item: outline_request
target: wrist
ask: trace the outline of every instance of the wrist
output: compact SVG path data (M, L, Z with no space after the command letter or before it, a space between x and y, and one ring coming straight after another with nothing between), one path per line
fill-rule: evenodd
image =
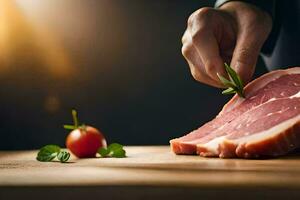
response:
M255 8L260 10L265 13L273 20L274 17L275 19L275 11L276 1L274 0L265 1L249 0L217 0L215 3L214 7L217 8L223 9L225 6L223 5L227 4L228 6L228 3L237 2L251 6L255 7Z
M219 10L221 10L231 15L235 20L239 21L239 24L242 26L246 24L252 24L261 25L263 29L272 29L273 22L272 18L268 13L256 6L252 4L248 3L244 1L226 1L226 3L223 3L219 8Z

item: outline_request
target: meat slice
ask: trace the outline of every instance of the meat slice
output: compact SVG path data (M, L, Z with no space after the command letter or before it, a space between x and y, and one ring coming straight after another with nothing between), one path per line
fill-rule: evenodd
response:
M182 137L174 139L170 141L171 147L174 153L179 154L198 154L201 156L208 156L227 158L235 157L252 158L283 155L296 148L300 147L300 67L296 67L285 70L279 70L268 73L260 77L248 84L245 88L245 93L246 97L242 98L236 95L226 104L216 118L188 134Z

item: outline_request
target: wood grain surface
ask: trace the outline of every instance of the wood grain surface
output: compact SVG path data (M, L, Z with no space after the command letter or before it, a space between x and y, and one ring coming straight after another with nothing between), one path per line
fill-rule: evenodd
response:
M7 191L11 192L17 188L33 188L86 187L94 188L105 187L107 192L112 187L118 187L121 191L125 188L139 187L148 188L164 188L165 193L170 188L185 188L185 190L193 189L197 188L197 191L244 191L261 191L264 195L266 190L272 191L272 195L281 190L281 194L289 190L289 195L293 194L298 197L300 189L300 155L294 154L284 157L274 159L256 160L229 159L209 158L202 158L198 156L182 156L174 155L170 150L168 146L138 146L134 147L126 147L128 158L103 158L77 159L72 157L69 163L49 162L39 162L35 160L37 151L0 151L0 192L7 194Z

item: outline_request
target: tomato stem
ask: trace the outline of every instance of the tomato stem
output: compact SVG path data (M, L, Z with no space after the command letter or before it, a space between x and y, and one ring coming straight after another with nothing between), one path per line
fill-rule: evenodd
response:
M77 111L73 109L72 111L72 115L75 128L77 129L79 125L77 113Z
M79 127L82 131L86 131L86 126L87 125L83 124Z

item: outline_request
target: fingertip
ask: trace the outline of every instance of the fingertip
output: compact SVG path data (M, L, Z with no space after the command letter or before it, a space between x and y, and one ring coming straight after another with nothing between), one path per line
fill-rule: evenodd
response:
M241 62L237 62L239 61L235 62L232 62L231 65L232 67L240 77L245 85L246 84L251 81L251 79L254 73L255 69L255 64L251 65L251 67L248 63L247 65Z
M218 82L220 82L218 75L218 74L222 76L227 77L227 76L224 69L224 65L223 61L219 58L215 58L215 59L208 60L205 64L205 68L206 72L209 76L209 77Z

